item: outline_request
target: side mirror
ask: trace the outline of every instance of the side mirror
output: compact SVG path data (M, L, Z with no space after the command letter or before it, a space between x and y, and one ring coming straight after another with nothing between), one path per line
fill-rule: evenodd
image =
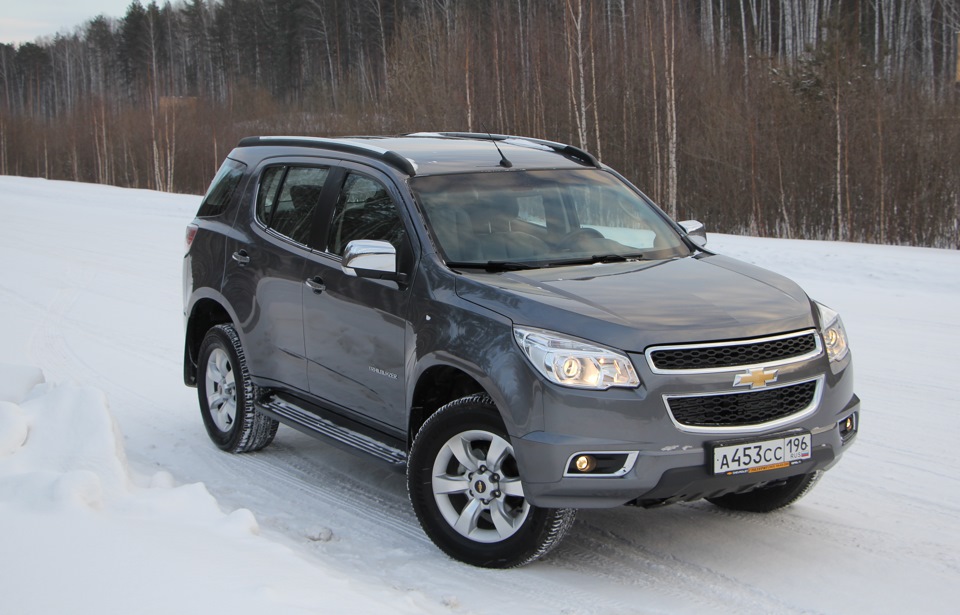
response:
M701 222L694 220L679 221L680 226L686 231L689 238L694 244L701 248L705 247L707 244L707 239L705 227Z
M397 271L396 249L389 242L376 240L353 240L348 243L345 249L341 265L342 270L348 275L359 277L396 281L400 283L405 282L406 276Z

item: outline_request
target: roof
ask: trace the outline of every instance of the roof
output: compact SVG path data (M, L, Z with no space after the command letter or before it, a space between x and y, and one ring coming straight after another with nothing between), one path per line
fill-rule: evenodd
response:
M272 136L250 137L241 140L238 147L269 146L300 147L330 150L371 157L385 162L411 176L516 169L545 169L599 167L599 162L587 152L564 144L515 136L462 133L418 133L410 135L387 137L366 136L360 137L328 138L296 136ZM500 152L510 162L504 163Z

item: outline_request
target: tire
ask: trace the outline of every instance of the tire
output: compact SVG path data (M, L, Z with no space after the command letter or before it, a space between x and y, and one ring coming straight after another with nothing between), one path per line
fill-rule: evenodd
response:
M805 475L795 476L768 486L761 487L749 492L729 494L713 498L706 498L709 502L719 507L731 510L761 513L770 512L791 505L809 492L818 481L823 472L816 471Z
M213 327L207 333L200 347L198 365L198 395L202 418L209 437L220 449L233 453L250 452L260 450L272 442L279 426L278 422L256 411L254 404L257 391L249 376L241 343L238 334L232 325L222 324Z
M572 525L576 515L576 509L549 509L535 507L526 501L509 438L494 404L486 394L476 394L448 403L427 419L414 440L409 457L407 476L409 497L424 532L447 555L464 563L487 568L509 568L523 565L542 557L557 545Z

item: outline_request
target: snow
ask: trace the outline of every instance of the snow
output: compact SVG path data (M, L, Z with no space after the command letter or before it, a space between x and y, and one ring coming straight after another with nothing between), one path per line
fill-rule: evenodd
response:
M185 226L194 217L199 197L0 176L0 380L0 611L7 613L501 613L505 608L527 613L848 613L953 612L960 595L960 460L956 376L960 371L960 251L709 235L712 249L791 276L815 298L840 311L850 336L862 406L862 431L855 445L806 498L787 510L765 516L723 511L703 502L651 509L582 510L573 531L552 555L519 571L481 571L449 560L424 537L407 502L403 476L374 460L352 455L282 427L274 444L260 453L235 456L222 453L207 441L193 390L182 385L181 261Z

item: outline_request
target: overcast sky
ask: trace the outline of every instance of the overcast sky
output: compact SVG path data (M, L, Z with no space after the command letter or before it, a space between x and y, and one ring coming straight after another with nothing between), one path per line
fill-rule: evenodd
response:
M59 32L72 33L76 27L100 14L116 18L122 17L133 0L0 0L0 43L12 43L34 42L38 37L55 35ZM141 4L146 5L150 0L141 0Z

